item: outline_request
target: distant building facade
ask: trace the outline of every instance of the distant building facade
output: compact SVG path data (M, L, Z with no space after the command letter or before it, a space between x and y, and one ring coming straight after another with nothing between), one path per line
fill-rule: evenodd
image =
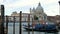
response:
M60 17L59 19L60 15L54 16L48 16L45 14L43 9L40 3L39 3L37 7L38 8L36 8L31 9L30 7L30 13L22 13L22 21L28 21L28 14L30 14L30 20L31 22L33 17L33 20L35 16L38 17L38 21L41 21L42 20L54 23L60 23ZM13 16L17 16L15 18L16 22L19 22L19 13L17 13L16 11L12 13L11 16L8 17L9 22L10 21L13 21Z
M28 14L30 14L30 20L31 22L33 18L34 20L35 15L38 19L36 20L41 21L42 20L47 21L47 15L45 14L43 9L40 3L38 3L38 5L36 9L35 8L31 9L30 7L30 13L22 13L22 21L28 21ZM19 12L18 14L15 10L15 12L13 12L9 18L9 21L13 21L13 17L11 16L17 16L15 17L16 21L19 21Z
M36 9L35 8L31 9L30 7L30 13L34 19L34 16L38 17L39 22L41 20L47 21L47 15L45 14L43 9L40 3L39 3Z
M15 16L16 21L19 21L20 17L19 18L19 13L15 12L13 12L9 18L11 20L13 20L13 16ZM30 13L22 13L22 21L28 21L28 14ZM31 22L31 18L30 16L30 20Z
M57 16L47 16L47 19L49 22L60 23L60 15L55 15Z

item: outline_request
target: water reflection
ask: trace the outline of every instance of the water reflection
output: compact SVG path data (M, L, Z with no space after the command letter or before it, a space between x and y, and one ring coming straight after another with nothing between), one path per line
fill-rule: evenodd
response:
M58 32L38 32L38 31L34 31L34 34L58 34ZM25 30L24 29L22 33L24 34L25 33L28 34L28 31ZM30 34L32 34L32 31L30 31ZM24 33L23 33L24 32Z
M45 34L58 34L58 32L54 32L52 33L45 32Z
M34 34L60 34L60 32L42 32L34 31ZM9 23L8 26L8 34L13 34L13 23ZM19 34L19 23L15 23L15 34ZM23 25L22 28L22 34L28 34L28 30L27 32L23 27ZM22 25L25 24L28 24L26 23L22 23ZM30 31L30 34L32 34L32 31Z

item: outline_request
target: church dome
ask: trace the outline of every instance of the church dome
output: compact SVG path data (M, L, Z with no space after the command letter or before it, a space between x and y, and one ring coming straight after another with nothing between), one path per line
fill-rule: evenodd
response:
M37 12L43 12L43 8L42 8L40 3L39 3L37 8L36 9Z

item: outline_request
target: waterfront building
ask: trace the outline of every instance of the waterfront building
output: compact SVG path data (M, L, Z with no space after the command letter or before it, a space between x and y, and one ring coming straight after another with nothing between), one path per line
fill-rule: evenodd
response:
M19 21L19 13L15 12L13 12L9 18L9 20L13 20L13 16L17 16L15 17L16 21ZM28 21L28 14L30 13L22 13L22 21ZM30 16L30 20L31 22L31 18Z
M55 15L57 16L47 16L47 20L51 23L60 23L60 15Z
M35 10L35 8L31 9L30 7L30 13L34 19L34 17L35 17L39 18L37 20L41 21L42 20L47 21L47 16L44 12L43 8L39 2L38 5Z
M38 3L38 5L35 10L35 8L31 9L30 7L30 13L22 13L22 21L28 21L28 14L30 14L30 20L31 22L33 18L35 21L35 17L39 18L37 20L37 21L41 21L42 20L47 21L47 15L45 14L43 9L40 3ZM19 21L19 12L18 14L15 10L15 12L13 12L9 18L9 21L13 21L13 17L11 16L17 16L15 17L16 21Z
M30 7L30 13L22 13L22 21L28 21L28 14L30 14L30 21L32 21L32 18L36 17L34 16L38 17L38 21L42 20L47 21L50 23L55 23L60 22L60 18L59 20L60 15L54 16L47 16L44 11L43 8L39 2L37 7L32 9ZM8 17L9 22L10 21L13 21L13 16L17 16L15 18L16 22L19 22L19 13L17 13L16 11L12 13L11 16Z

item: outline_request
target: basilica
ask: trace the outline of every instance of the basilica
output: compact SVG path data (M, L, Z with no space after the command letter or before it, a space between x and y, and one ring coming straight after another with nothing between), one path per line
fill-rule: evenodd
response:
M32 18L35 20L39 21L44 20L42 21L47 21L47 16L44 12L44 10L40 3L39 2L37 7L32 9L30 7L30 13L22 13L22 21L28 21L28 14L30 14L30 21L32 21ZM15 12L14 12L10 15L13 16L19 16L19 13ZM11 17L9 17L9 20L13 21L13 18ZM19 17L16 17L16 21L19 21Z
M40 3L39 3L37 7L36 6L36 10L35 8L31 9L30 7L30 14L34 17L32 18L36 17L39 19L36 19L40 21L41 20L47 21L47 16L44 12L43 8Z

